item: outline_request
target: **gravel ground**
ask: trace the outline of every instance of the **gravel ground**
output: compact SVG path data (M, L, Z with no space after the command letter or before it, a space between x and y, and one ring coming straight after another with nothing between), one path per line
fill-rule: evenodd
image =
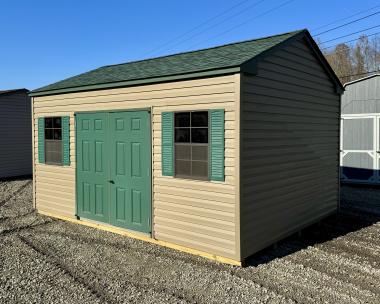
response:
M107 232L38 215L33 212L31 200L32 183L27 179L0 181L0 303L294 303L380 303L380 189L342 187L342 211L340 215L331 217L316 225L305 230L301 236L293 236L279 243L276 248L269 248L251 258L248 267L244 268L223 265L208 260Z

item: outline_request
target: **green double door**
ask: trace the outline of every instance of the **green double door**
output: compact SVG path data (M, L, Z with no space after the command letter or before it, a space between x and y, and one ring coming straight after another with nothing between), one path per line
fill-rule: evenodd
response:
M150 131L150 116L148 111L129 111L127 112L105 112L77 114L76 121L77 174L76 178L77 194L77 216L107 223L112 225L147 233L151 233L151 154Z

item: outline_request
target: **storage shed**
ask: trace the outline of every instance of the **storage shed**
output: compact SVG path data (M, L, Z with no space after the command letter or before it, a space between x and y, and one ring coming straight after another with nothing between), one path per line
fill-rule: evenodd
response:
M250 255L336 211L338 204L339 182L339 133L341 84L307 31L303 30L264 38L235 43L197 51L103 67L33 91L34 147L34 201L37 209L41 213L124 234L225 262L239 265Z
M380 176L379 172L380 162L380 134L379 130L380 126L380 74L375 74L344 84L345 91L342 96L341 109L341 180L345 182L377 184L380 183Z
M31 136L32 132L31 111L31 101L27 89L15 89L11 90L0 90L0 139L1 143L0 148L0 178L6 178L18 176L31 175L32 173L32 140Z

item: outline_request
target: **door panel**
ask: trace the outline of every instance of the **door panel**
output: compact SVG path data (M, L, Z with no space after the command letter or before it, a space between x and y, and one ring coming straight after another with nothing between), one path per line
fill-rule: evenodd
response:
M108 191L108 158L107 113L96 113L94 114L78 114L76 122L77 134L77 210L79 216L103 222L109 222Z
M135 112L120 112L110 113L110 146L111 152L110 163L110 169L111 179L115 182L109 186L111 193L110 208L110 221L113 225L144 232L150 232L151 200L151 165L150 130L150 119L148 111L137 111Z
M375 182L376 180L376 168L377 164L375 146L376 148L376 139L374 138L376 122L375 117L344 117L342 127L342 142L341 146L342 150L341 162L342 170L342 179L350 181Z

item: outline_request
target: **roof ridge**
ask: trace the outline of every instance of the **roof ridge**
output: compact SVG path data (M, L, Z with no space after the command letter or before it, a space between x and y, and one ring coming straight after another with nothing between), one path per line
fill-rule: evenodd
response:
M238 41L215 46L191 51L186 51L167 55L149 58L139 60L135 60L122 63L114 64L107 65L98 67L97 69L122 65L147 61L170 57L172 56L176 56L184 54L194 53L204 51L228 46L233 45L250 42L262 40L270 38L292 34L300 33L304 31L308 31L305 29L301 29L303 30L296 30L274 35L270 35L263 37Z
M358 79L347 82L343 85L345 87L354 83L369 79L370 78L371 78L375 77L380 76L380 70L378 71L374 71L373 73L363 77L359 78ZM370 71L369 73L371 73Z
M31 91L31 96L43 96L43 92L58 93L69 91L91 90L99 88L112 87L112 84L120 86L144 84L163 81L169 81L188 78L193 74L199 77L202 75L218 75L222 73L231 73L232 68L241 68L245 62L260 55L292 38L308 34L308 30L305 29L246 40L239 41L197 50L150 58L111 65L106 65L65 79Z

